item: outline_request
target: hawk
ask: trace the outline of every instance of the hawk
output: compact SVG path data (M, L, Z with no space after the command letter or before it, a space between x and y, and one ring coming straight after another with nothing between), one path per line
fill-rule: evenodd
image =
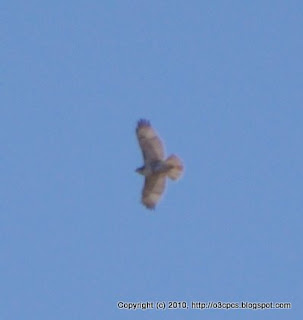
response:
M183 171L183 165L180 159L175 155L171 155L165 160L164 148L161 140L153 128L148 120L142 119L137 122L136 133L140 147L142 151L144 162L144 166L136 169L136 172L146 177L145 178L144 186L142 192L142 203L149 209L154 209L161 197L165 189L166 177L168 177L173 180L177 180L181 175Z

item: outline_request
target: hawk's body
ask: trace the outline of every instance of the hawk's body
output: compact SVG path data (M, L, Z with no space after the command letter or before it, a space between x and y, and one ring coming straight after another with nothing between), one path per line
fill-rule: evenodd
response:
M166 177L176 180L181 176L183 169L182 163L178 157L174 155L172 155L165 160L164 157L164 148L162 142L155 131L151 126L149 121L145 120L139 120L136 130L137 137L143 154L144 162L144 166L135 170L139 173L145 176L145 181L142 193L142 202L147 208L151 209L155 208L155 206L160 199L164 191L165 187Z

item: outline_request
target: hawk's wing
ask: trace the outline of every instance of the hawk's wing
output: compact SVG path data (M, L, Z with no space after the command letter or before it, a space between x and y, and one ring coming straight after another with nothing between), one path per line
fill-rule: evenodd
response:
M140 146L143 154L144 162L146 163L150 163L151 161L158 160L163 160L164 158L164 148L162 142L155 131L151 126L149 121L145 120L139 120L137 125L136 132L139 143Z
M144 186L142 192L142 202L146 207L150 209L154 209L156 204L157 204L161 197L163 193L165 188L166 176L162 174L153 174L153 175L146 177L145 180Z

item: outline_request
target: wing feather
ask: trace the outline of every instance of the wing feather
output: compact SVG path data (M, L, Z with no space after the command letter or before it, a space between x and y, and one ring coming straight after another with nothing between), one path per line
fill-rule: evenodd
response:
M139 120L137 125L136 132L139 144L142 151L143 156L145 164L153 161L160 160L164 160L164 149L163 144L161 140L155 130L151 126L149 121L141 119Z
M166 178L165 174L153 174L153 175L146 177L145 180L144 186L142 192L142 202L146 207L150 209L154 209L159 200L160 200L165 188Z

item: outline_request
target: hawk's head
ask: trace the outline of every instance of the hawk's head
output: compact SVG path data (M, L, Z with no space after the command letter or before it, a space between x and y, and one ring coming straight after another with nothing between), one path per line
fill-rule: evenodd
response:
M143 166L138 168L135 170L135 171L140 174L143 175L145 175L144 172L145 167Z

